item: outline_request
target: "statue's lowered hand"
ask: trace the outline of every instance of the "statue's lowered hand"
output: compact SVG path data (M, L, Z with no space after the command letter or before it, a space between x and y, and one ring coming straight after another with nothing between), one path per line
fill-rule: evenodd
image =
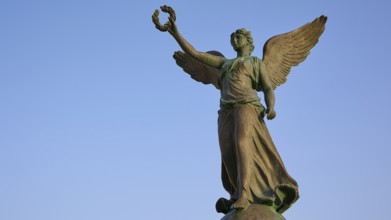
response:
M275 118L276 117L276 113L274 109L267 109L266 112L268 121L269 120L271 120Z

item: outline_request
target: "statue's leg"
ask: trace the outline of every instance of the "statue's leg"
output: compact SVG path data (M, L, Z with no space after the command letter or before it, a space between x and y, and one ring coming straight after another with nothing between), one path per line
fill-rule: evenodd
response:
M232 183L231 184L230 176L228 174L227 168L222 160L221 169L221 178L224 189L229 193L231 197L234 195L235 191L235 189Z
M237 163L238 177L238 186L237 190L239 194L239 198L232 206L232 208L237 209L243 209L247 208L250 203L250 182L252 175L251 171L253 164L252 154L253 154L254 147L252 134L254 129L252 125L253 120L258 120L258 116L251 105L243 105L236 109L235 110L235 127L234 132L236 152Z
M237 174L236 161L234 141L233 139L234 123L231 113L226 110L221 110L219 113L218 125L218 129L220 149L222 161L222 180L224 188L229 192L231 197L230 200L237 199L236 191L237 185Z
M233 196L235 192L235 189L232 184L229 177L225 166L223 162L222 161L221 172L221 177L224 188L230 194L230 198L228 199L221 197L221 198L217 200L215 207L217 212L227 214L230 210L231 212L231 206L236 200L233 199Z

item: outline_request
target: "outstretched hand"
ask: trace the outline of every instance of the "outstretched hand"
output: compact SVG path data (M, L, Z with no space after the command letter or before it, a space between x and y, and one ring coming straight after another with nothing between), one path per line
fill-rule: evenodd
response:
M160 24L159 19L159 10L155 10L154 14L152 16L152 20L155 25L155 27L159 30L163 32L168 31L171 35L175 35L177 32L178 31L175 23L176 17L175 12L171 7L164 5L160 7L163 12L169 13L169 17L167 22L163 25Z
M168 22L169 22L170 25L169 26L167 30L170 34L174 36L174 35L178 33L178 29L176 25L175 20L174 20L170 17Z

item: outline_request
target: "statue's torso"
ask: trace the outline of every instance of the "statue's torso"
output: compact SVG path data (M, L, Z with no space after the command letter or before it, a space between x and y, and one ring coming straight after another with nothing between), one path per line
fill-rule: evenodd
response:
M229 103L240 102L245 102L259 100L259 98L255 89L258 83L259 76L259 72L257 66L258 58L249 56L226 60L222 67L221 71L221 75L219 81L221 92L221 101Z

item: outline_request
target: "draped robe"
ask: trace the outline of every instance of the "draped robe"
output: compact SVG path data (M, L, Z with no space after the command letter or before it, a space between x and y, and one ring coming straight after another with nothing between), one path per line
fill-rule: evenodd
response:
M277 212L282 213L292 205L298 198L298 187L296 182L288 173L274 144L263 119L265 113L265 109L261 104L257 92L262 89L260 79L261 70L260 65L264 65L261 60L256 57L247 56L245 57L240 57L230 60L226 59L222 67L218 83L221 91L220 107L218 121L218 128L219 140L222 162L222 179L223 185L230 195L230 201L234 202L238 199L244 197L251 203L255 203L267 205L273 207Z

